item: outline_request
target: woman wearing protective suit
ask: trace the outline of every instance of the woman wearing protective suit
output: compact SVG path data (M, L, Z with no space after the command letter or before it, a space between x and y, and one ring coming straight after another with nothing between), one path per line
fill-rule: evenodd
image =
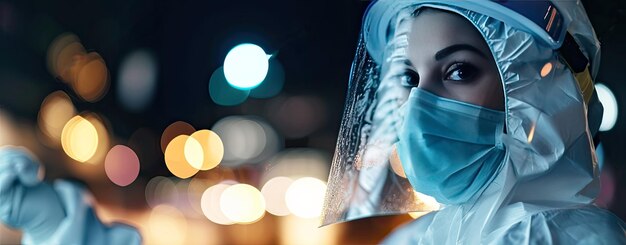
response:
M599 44L580 1L478 1L380 0L371 4L364 19L362 36L352 70L344 116L331 171L322 224L379 215L433 210L428 196L435 198L443 208L423 216L393 233L383 243L393 244L626 244L626 224L611 213L592 205L599 191L599 177L593 138L599 127L602 113L592 82L599 65Z

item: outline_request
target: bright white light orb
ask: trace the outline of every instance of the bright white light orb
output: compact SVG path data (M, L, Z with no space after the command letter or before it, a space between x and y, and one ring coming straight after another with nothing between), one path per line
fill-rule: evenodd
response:
M616 123L618 116L618 107L616 99L614 95L608 87L601 83L595 85L596 90L598 95L598 97L604 108L604 112L599 131L607 131L612 129Z
M224 74L229 84L235 88L243 90L248 90L256 87L261 84L267 75L269 67L268 56L262 48L254 44L244 43L236 46L227 53L224 63Z
M312 218L319 217L322 211L326 187L326 183L318 179L311 177L304 177L294 181L287 190L285 196L285 201L290 212L296 216L303 218Z

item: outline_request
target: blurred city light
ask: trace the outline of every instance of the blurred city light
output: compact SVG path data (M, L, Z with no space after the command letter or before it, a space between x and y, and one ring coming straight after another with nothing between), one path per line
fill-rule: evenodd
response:
M108 177L111 181L117 185L122 186L126 186L134 182L137 177L139 173L140 168L140 164L139 159L134 151L130 148L126 146L122 145L116 145L110 150L106 156L105 161L105 171Z
M232 167L238 166L244 163L257 163L266 159L273 155L280 147L278 136L274 130L266 123L254 117L232 116L220 119L211 129L220 136L223 143L224 149L223 161L221 165Z
M287 206L285 196L286 192L289 187L293 182L291 178L279 176L280 177L275 177L266 182L263 186L261 192L264 197L266 201L266 210L270 213L277 216L285 216L291 214Z
M171 182L172 187L174 185L172 181L165 177L161 176L156 176L149 180L145 187L145 191L144 191L146 203L151 207L155 207L159 205L164 203L162 199L160 198L162 197L160 191L159 193L158 186L163 182Z
M269 65L268 61L269 57L261 47L253 44L245 43L236 46L229 51L224 60L224 74L229 84L235 88L243 90L248 90L257 87L265 78L268 72Z
M90 102L95 102L101 99L106 93L109 87L109 73L105 62L100 55L94 52L84 55L76 57L72 70L76 79L72 84L75 92L84 100Z
M180 135L190 135L196 131L194 127L188 123L181 121L176 121L168 126L163 132L161 138L160 143L162 152L165 153L166 148L170 142L171 140Z
M237 184L236 182L230 181L226 181L210 187L203 192L201 200L201 207L204 214L209 220L217 224L224 225L228 225L236 223L227 217L222 211L220 201L222 195L225 190L232 185Z
M238 105L242 103L247 99L250 92L249 90L241 90L234 88L228 84L225 76L223 67L220 67L214 71L210 79L209 84L209 94L213 102L214 102L218 105L227 106L233 106Z
M198 149L193 140L188 140L185 146L185 150L187 151L187 147L189 147L190 154L195 151L200 151L200 153L194 153L197 155L203 155L202 159L196 159L201 160L198 165L195 161L192 166L201 170L208 170L213 168L217 166L221 161L223 157L224 153L224 146L219 136L214 132L210 130L199 130L192 134L190 138L195 139L195 142L199 142L200 149Z
M598 97L604 108L604 113L602 118L602 122L600 126L600 131L607 131L611 130L614 126L617 120L618 116L618 105L615 97L611 90L604 84L599 83L595 85Z
M310 177L304 177L296 180L290 185L285 194L285 198L287 206L291 213L302 218L313 218L321 216L326 188L326 183L316 178Z
M198 169L192 167L188 161L185 155L185 147L187 140L191 138L186 135L180 135L170 141L165 151L164 157L166 165L169 171L173 174L179 178L184 179L188 178L192 176L198 172Z
M269 98L274 96L280 93L284 85L285 79L285 74L284 69L282 65L278 59L273 58L269 60L269 68L268 73L263 82L258 86L250 90L250 97L255 98Z
M98 147L98 133L94 125L86 119L81 116L75 116L67 122L62 131L62 147L66 154L73 159L80 162L85 162L94 156Z
M53 40L50 45L47 52L48 68L51 74L65 82L70 83L74 81L73 75L70 71L75 61L76 57L83 55L86 53L85 49L80 42L79 38L75 35L71 33L63 33Z
M261 183L265 183L271 179L276 177L283 176L295 179L302 177L313 177L319 179L325 179L328 177L329 169L329 164L331 161L330 155L322 151L308 148L292 148L283 151L277 154L272 158L267 161L267 169L263 174L261 178Z
M140 111L146 108L152 100L157 86L157 71L158 67L156 59L152 52L145 50L137 50L132 52L125 57L120 65L118 76L117 96L123 106L132 111Z
M264 216L265 212L265 199L258 189L252 186L245 184L236 184L231 186L230 186L224 190L220 198L220 208L226 217L238 223L248 224L256 222Z
M149 219L148 224L151 237L159 238L150 241L150 244L185 244L187 229L187 221L182 213L174 207L169 205L159 205L152 209Z
M56 91L48 95L43 101L38 116L38 124L41 131L46 137L46 143L52 147L60 145L62 131L64 126L70 119L76 115L76 111L68 95L62 91Z
M202 145L200 143L196 138L192 137L187 137L186 141L184 145L184 155L185 159L189 164L192 167L199 170L201 169L204 161L204 154Z
M323 227L319 227L319 219L306 219L290 215L280 219L280 224L279 228L280 232L280 244L314 245L323 244L343 244L338 240L343 231L344 226L337 224Z

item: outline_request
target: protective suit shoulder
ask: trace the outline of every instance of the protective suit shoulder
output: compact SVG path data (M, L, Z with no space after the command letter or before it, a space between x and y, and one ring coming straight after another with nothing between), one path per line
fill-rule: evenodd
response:
M626 244L626 224L609 211L590 205L582 208L562 209L546 211L531 215L506 229L499 238L487 239L497 244Z
M437 212L431 212L417 219L399 227L383 240L381 244L397 245L404 244L419 244L419 234L424 234L432 222L434 217Z

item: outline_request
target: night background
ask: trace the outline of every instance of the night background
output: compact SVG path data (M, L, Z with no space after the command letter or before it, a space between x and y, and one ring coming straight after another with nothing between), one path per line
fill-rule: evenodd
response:
M342 115L350 68L357 44L362 16L369 2L355 0L283 1L146 1L142 0L0 1L0 144L23 145L35 153L46 169L46 180L69 178L85 183L95 198L98 215L105 221L122 221L138 226L147 244L166 244L171 240L162 239L161 225L181 244L354 244L377 243L394 228L413 219L408 215L372 218L318 228L318 219L267 213L249 224L220 224L206 217L206 211L189 203L181 204L180 199L192 199L208 187L227 181L249 184L260 190L269 179L280 175L292 178L313 177L326 182ZM624 95L626 91L624 80L626 49L626 1L622 0L583 1L602 46L601 68L595 82L606 85L616 97L618 112L615 127L599 134L603 147L602 192L597 203L626 221L626 136ZM83 163L65 153L58 133L45 129L44 118L55 118L56 113L43 111L46 100L70 101L75 110L65 121L75 115L98 119L108 135L108 147L96 151L95 158ZM200 172L192 178L180 180L167 168L164 153L169 141L179 134L190 134L202 129L210 129L216 132L224 143L224 162L215 168ZM274 83L268 81L247 93L220 86L214 72L223 66L226 55L234 47L243 43L256 44L271 56L269 64ZM104 156L114 145L124 145L135 151L141 165L138 175L129 185L122 187L105 174ZM0 244L20 243L20 232L1 227ZM80 87L82 81L103 81L101 89ZM225 89L214 95L209 91L212 81L217 85L213 89ZM228 124L248 125L239 131ZM230 150L231 145L242 146L241 150ZM132 87L133 80L145 86Z

